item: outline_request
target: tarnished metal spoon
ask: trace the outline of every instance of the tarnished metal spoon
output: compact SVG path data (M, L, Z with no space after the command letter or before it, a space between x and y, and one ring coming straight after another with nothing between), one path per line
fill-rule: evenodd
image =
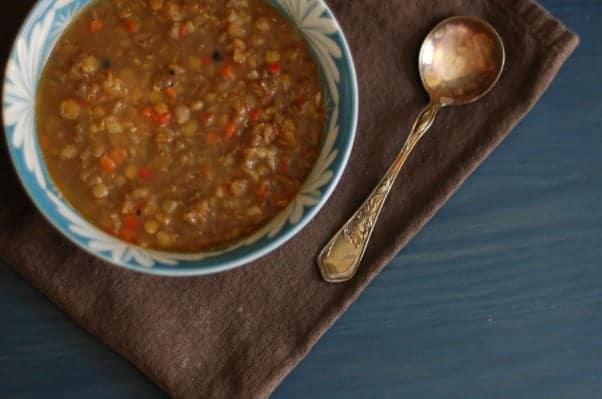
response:
M419 69L423 85L430 97L430 103L420 115L414 125L405 145L380 183L356 213L331 240L319 255L318 262L324 281L335 283L348 281L356 274L383 206L399 173L416 145L431 127L440 109L444 107L472 103L486 95L495 85L501 76L505 61L505 52L502 39L492 26L478 18L470 17L453 17L443 21L432 30L423 42L419 57Z

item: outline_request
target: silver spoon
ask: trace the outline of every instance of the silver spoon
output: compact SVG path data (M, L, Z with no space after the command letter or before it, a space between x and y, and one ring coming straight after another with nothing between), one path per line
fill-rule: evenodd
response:
M489 92L500 78L505 62L505 52L502 39L492 26L478 18L470 17L453 17L443 21L432 30L423 42L419 57L419 67L422 83L430 97L430 103L417 119L405 145L380 183L356 213L331 240L319 255L318 262L324 281L335 283L348 281L356 274L383 206L399 173L415 147L432 125L440 109L448 106L463 105L477 101Z

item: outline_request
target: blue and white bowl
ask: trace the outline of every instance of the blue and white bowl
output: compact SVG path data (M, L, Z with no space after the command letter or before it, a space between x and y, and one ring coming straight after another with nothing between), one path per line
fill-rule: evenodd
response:
M40 0L33 8L18 35L8 62L4 84L3 103L4 126L9 151L17 173L24 187L40 211L63 235L88 252L113 264L137 271L162 275L180 276L209 274L234 268L251 262L283 245L308 224L328 200L340 180L350 155L355 136L358 112L358 88L352 56L339 24L323 0L268 0L271 4L291 20L300 30L312 49L322 77L327 105L327 120L321 152L316 165L300 192L288 208L258 232L224 251L210 253L188 254L168 253L140 248L108 235L87 222L63 197L51 179L42 157L37 137L35 121L35 105L37 86L45 63L58 39L75 14L91 0Z

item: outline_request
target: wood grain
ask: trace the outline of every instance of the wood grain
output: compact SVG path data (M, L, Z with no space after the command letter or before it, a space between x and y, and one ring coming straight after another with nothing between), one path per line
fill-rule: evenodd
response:
M465 398L586 399L602 397L602 244L602 137L601 133L602 110L602 0L543 0L543 4L581 35L583 43L536 109L528 117L409 246L374 283L276 392L274 399L412 398L417 399ZM126 362L80 330L3 264L0 271L0 397L13 399L79 398L162 398L166 397Z

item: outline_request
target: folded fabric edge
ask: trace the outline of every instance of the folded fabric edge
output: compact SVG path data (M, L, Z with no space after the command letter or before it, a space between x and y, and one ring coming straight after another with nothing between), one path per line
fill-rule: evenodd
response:
M577 46L579 39L577 35L569 29L557 18L546 9L538 3L532 0L498 0L487 3L491 6L496 8L506 14L507 17L515 21L527 32L531 34L544 45L555 45L559 42L577 40Z

